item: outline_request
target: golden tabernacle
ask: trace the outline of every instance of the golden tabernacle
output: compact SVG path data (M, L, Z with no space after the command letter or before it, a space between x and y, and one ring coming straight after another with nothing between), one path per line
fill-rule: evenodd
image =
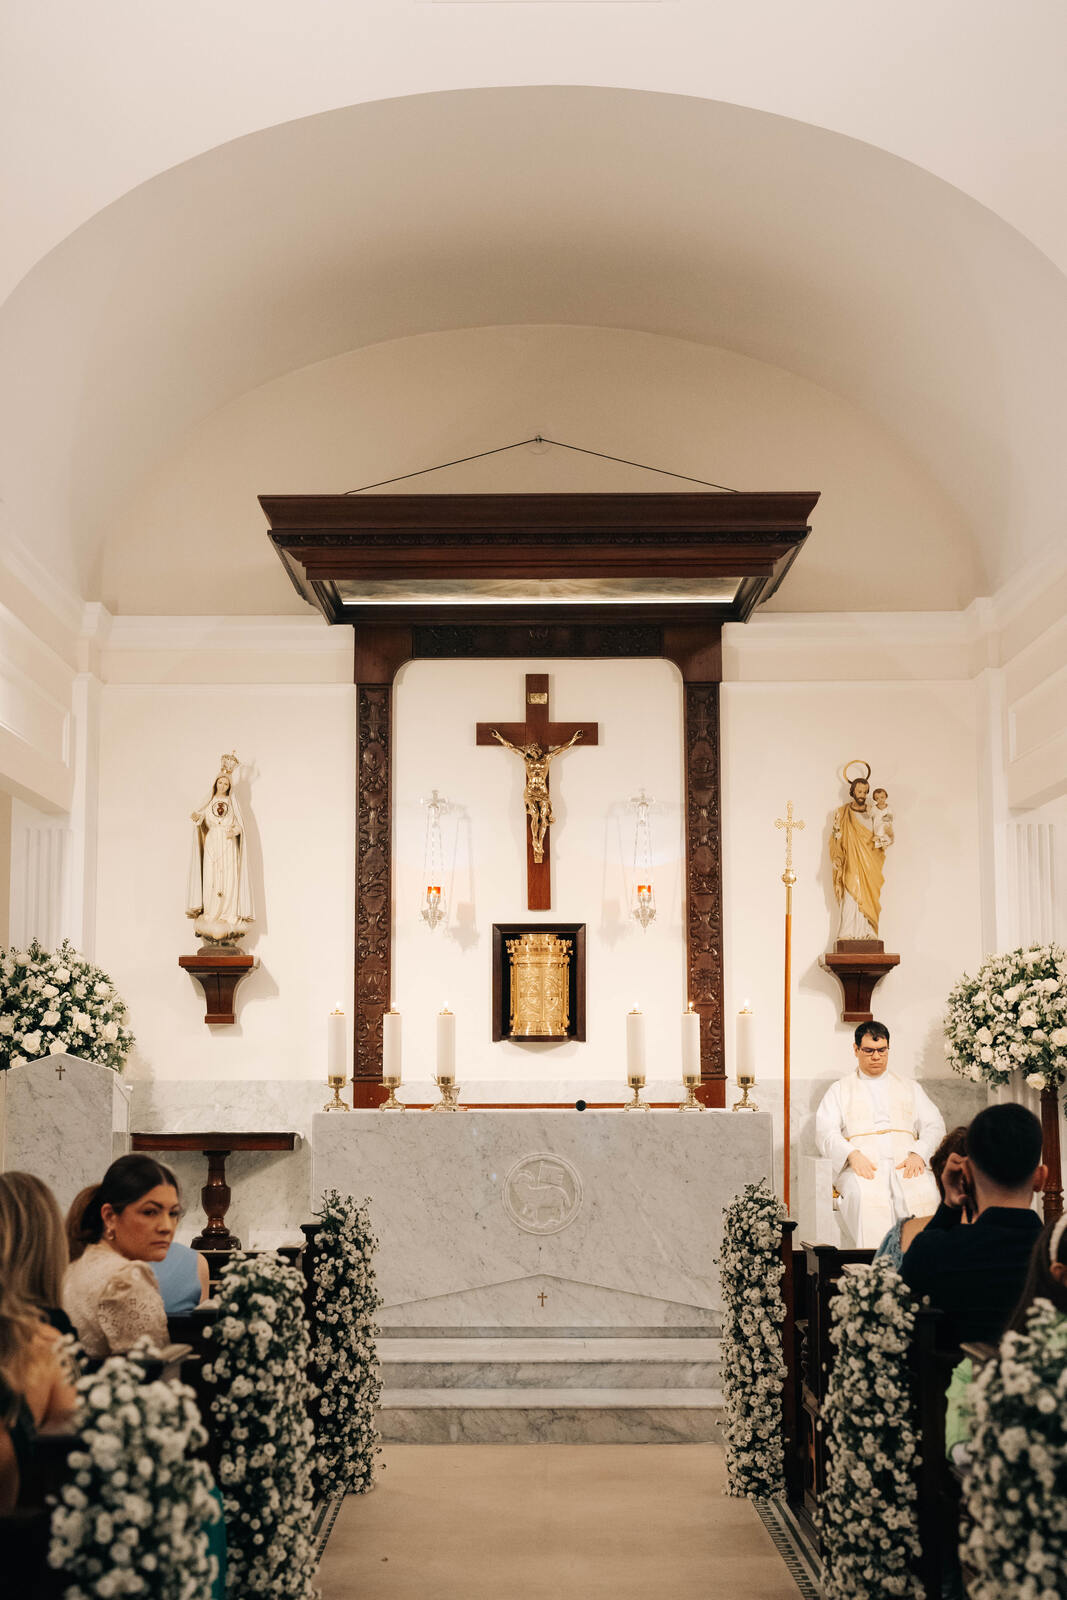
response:
M547 933L525 933L521 938L506 940L510 966L510 1036L516 1038L566 1038L569 1030L569 971L572 941Z

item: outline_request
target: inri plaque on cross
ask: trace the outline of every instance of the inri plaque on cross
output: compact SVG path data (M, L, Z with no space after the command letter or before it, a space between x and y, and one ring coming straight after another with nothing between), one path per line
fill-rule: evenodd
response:
M549 679L547 674L527 674L525 680L525 721L521 723L476 724L476 743L480 746L496 744L519 755L525 764L526 774L523 796L526 819L528 909L547 910L551 908L551 888L548 829L554 820L548 786L548 768L557 755L579 743L588 746L598 744L598 723L558 723L550 721L549 698Z

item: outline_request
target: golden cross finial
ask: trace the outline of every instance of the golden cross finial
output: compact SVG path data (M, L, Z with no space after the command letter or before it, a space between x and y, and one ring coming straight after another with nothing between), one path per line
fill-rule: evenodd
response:
M803 830L805 826L805 821L794 818L793 807L793 802L788 800L786 810L786 818L774 820L776 828L785 830L786 836L786 869L782 876L782 881L788 885L792 884L797 880L792 863L792 837L794 830Z

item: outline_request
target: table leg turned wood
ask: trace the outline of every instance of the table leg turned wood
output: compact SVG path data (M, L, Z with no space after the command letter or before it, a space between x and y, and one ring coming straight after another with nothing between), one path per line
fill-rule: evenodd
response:
M241 1249L241 1241L227 1229L225 1218L231 1198L231 1191L226 1181L225 1162L230 1151L208 1151L208 1176L206 1185L202 1188L201 1199L208 1221L202 1233L192 1241L192 1248L204 1250L211 1249L232 1250Z

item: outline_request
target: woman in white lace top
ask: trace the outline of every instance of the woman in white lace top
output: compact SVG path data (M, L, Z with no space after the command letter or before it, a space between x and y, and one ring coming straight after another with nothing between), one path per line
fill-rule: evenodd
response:
M126 1351L146 1336L157 1349L169 1344L165 1310L155 1275L147 1263L165 1258L180 1216L178 1184L172 1172L149 1156L133 1153L114 1161L100 1185L83 1191L71 1207L67 1222L71 1261L63 1282L63 1305L87 1354L94 1359Z

